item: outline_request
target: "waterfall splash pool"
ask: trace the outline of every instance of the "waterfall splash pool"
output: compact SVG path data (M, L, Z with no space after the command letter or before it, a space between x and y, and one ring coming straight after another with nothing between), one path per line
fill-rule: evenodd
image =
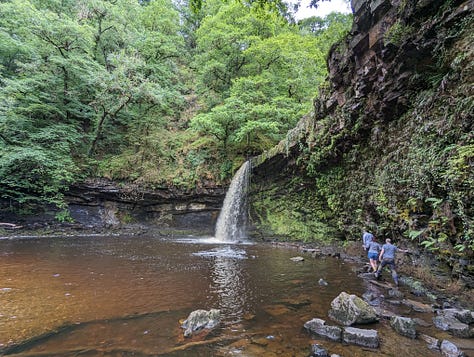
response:
M351 264L334 258L306 259L301 263L290 260L299 253L267 244L218 244L214 238L201 237L103 236L88 237L0 239L0 348L5 355L32 356L308 356L311 343L318 342L330 352L346 356L365 356L369 353L379 356L438 356L422 342L396 335L385 322L369 326L378 330L382 340L381 348L370 352L360 347L333 342L311 336L302 328L305 322L315 317L329 320L327 313L331 301L342 291L361 296L367 287L365 282L358 278ZM221 309L222 324L205 337L184 339L179 321L185 319L193 309ZM320 277L328 282L327 287L317 284ZM17 349L6 349L16 345Z

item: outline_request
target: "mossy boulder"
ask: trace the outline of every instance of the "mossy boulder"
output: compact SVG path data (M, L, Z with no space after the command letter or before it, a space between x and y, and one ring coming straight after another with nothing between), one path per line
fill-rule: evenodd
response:
M378 321L377 315L375 309L362 299L355 295L351 295L345 292L341 292L331 303L331 308L329 311L329 317L342 325L349 326L356 324L369 324Z

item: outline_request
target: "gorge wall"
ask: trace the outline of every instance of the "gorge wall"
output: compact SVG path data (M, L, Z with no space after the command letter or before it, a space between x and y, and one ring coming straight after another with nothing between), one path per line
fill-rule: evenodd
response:
M415 0L353 0L354 23L350 34L342 41L332 47L328 59L329 80L327 85L319 89L319 94L314 103L314 113L302 119L296 128L276 147L253 160L252 216L259 229L267 234L289 235L298 240L327 239L334 236L350 240L359 240L364 225L381 238L388 237L420 247L423 251L448 264L453 275L472 287L474 235L474 136L473 132L474 92L474 1Z

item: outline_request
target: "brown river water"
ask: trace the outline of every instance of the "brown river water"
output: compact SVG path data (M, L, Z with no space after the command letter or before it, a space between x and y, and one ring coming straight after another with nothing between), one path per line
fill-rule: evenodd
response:
M29 356L309 356L311 343L319 343L331 353L343 356L441 356L429 349L424 341L405 338L394 333L386 320L366 327L378 329L382 346L374 350L325 340L309 335L302 326L305 322L315 317L324 319L333 324L327 316L331 301L342 291L362 296L369 284L356 276L354 265L331 257L316 259L307 256L303 262L295 262L289 259L302 253L268 244L220 244L206 237L100 236L79 237L61 237L0 239L0 349L6 355ZM194 309L221 309L222 324L207 335L184 339L180 324ZM396 312L405 316L418 317L429 321L430 316L416 313L401 305ZM328 282L328 286L319 286L320 277ZM19 345L16 349L5 350L7 346Z

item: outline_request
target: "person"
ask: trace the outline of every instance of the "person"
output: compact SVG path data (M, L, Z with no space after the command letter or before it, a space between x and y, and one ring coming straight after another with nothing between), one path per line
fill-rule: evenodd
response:
M408 250L404 250L400 249L396 246L391 243L391 239L386 239L386 243L382 247L379 256L379 261L382 263L378 267L377 271L375 272L375 276L378 280L384 267L388 266L391 272L392 277L396 286L398 286L398 275L396 271L395 260L395 255L397 251L408 252Z
M377 237L373 236L371 241L368 245L368 255L369 261L374 273L376 272L378 267L377 266L379 254L379 253L381 249L380 243L376 242L376 238Z
M373 236L373 234L369 232L364 229L362 238L363 240L363 248L368 252L369 245L372 240Z

